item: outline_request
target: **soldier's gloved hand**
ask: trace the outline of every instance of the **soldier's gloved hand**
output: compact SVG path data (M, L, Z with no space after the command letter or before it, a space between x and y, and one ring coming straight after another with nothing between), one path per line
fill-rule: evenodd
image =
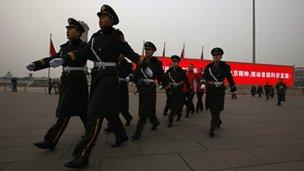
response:
M63 63L64 65L64 60L61 58L56 58L52 59L49 63L49 65L54 68L55 68L62 65Z
M206 88L205 84L203 84L199 87L203 90Z
M130 74L124 79L126 79L126 83L132 82L131 81L133 77L133 76L134 75Z
M30 71L34 71L34 70L36 67L34 63L32 63L26 66L26 68Z
M161 90L163 89L163 86L161 85L160 84L158 88Z
M127 84L130 83L130 77L128 75L125 79Z
M234 86L230 88L230 92L236 92L237 90L238 89Z

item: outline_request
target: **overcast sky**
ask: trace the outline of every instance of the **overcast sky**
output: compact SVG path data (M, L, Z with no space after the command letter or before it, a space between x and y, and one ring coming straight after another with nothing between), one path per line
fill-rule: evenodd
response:
M216 46L222 47L225 52L223 60L231 61L252 62L252 0L114 0L108 1L86 0L0 0L0 18L1 24L0 39L0 76L4 76L10 70L15 77L27 76L29 72L25 68L26 64L49 55L49 34L53 32L53 41L57 52L60 45L66 42L66 32L67 18L72 17L76 19L85 21L90 27L89 37L95 32L99 30L97 14L103 3L112 6L120 18L120 22L116 27L123 31L126 39L134 50L141 54L143 40L154 42L158 49L155 55L162 55L163 42L166 42L166 55L170 56L174 54L180 55L183 43L186 43L185 56L189 58L200 58L202 46L204 44L205 58L210 59L210 50ZM257 47L256 63L263 63L304 66L304 18L304 0L256 0L256 35ZM47 76L47 70L34 72L34 76ZM52 76L59 76L60 69L52 69Z

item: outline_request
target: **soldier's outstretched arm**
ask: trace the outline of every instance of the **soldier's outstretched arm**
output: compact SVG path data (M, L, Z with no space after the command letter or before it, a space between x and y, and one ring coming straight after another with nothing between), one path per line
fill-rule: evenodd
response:
M37 60L28 65L27 68L30 71L35 71L43 69L48 68L50 67L49 62L53 59L59 56L60 52L60 50L55 56L51 57L46 57L39 60Z

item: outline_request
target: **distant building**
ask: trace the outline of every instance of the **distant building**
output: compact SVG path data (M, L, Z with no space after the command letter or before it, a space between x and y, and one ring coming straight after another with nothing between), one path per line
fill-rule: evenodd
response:
M11 72L9 70L4 77L4 78L9 79L13 78L13 76Z
M304 67L296 67L295 69L294 67L295 77L295 86L298 87L304 87Z

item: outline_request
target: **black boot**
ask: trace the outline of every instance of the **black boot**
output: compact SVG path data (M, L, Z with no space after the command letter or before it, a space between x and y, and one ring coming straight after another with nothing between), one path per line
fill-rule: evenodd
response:
M212 121L211 127L209 132L209 136L212 137L216 136L215 135L214 132L216 127L216 123L213 123Z
M66 163L64 166L70 168L83 168L87 166L88 166L88 158L82 157L77 157L75 158L71 161Z
M54 150L54 149L57 144L58 143L49 143L49 142L45 140L42 142L37 142L32 144L39 148L44 149L49 149L50 151Z
M138 131L137 131L131 136L134 141L140 139L141 135L142 134Z
M216 128L219 129L221 127L222 121L223 120L219 119L216 125Z
M158 120L156 124L153 124L153 125L150 130L152 131L156 130L160 123Z
M122 143L128 141L129 138L126 136L126 137L118 139L119 140L116 140L115 144L112 144L111 147L114 147L112 148L117 147L121 146Z
M125 126L131 125L130 124L130 123L133 118L132 115L130 118L126 120Z

